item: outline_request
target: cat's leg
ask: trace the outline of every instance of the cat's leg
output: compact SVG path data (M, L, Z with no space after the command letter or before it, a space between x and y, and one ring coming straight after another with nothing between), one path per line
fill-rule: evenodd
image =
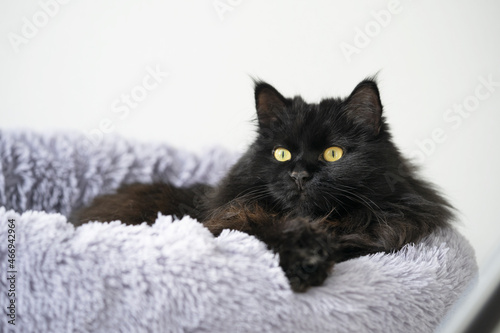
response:
M90 205L74 211L69 219L73 224L78 225L91 221L109 222L119 220L126 224L140 224L144 222L151 224L156 220L159 212L165 215L174 215L179 218L185 215L188 215L194 218L201 218L203 211L202 200L205 195L209 191L210 187L205 185L197 185L186 188L178 188L168 184L160 183L153 184L137 184L125 185L118 189L116 193L96 197Z
M320 286L328 276L333 267L334 263L338 261L337 254L336 243L332 241L332 237L314 221L307 218L294 218L285 220L279 225L277 237L273 236L269 242L280 257L280 265L284 271L288 279L293 290L297 292L303 292L312 286Z
M262 241L267 244L268 248L279 254L280 265L288 279L293 290L297 292L303 292L312 286L319 286L324 282L336 261L338 261L336 247L336 243L332 242L331 236L322 228L321 224L308 218L301 218L281 217L269 213L257 206L252 207L232 206L215 214L203 223L214 235L218 235L224 229L238 230L255 236Z
M326 277L333 264L366 255L380 252L387 253L400 250L405 245L411 243L418 243L422 238L431 233L435 229L424 223L406 220L392 221L392 223L380 223L376 221L362 227L352 229L345 226L346 221L332 220L310 220L306 218L298 218L294 219L288 219L279 224L283 235L267 241L272 244L278 242L277 251L280 255L280 263L290 281L292 288L296 291L303 291L309 287L321 284Z

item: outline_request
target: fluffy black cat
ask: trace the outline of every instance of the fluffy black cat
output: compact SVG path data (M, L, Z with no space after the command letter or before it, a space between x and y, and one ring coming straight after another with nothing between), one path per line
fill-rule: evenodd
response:
M218 185L214 188L202 184L187 188L176 188L168 184L133 184L120 188L117 193L96 198L90 206L77 212L72 218L78 225L92 220L105 221L120 220L126 224L153 223L159 212L178 216L189 215L199 220L216 236L225 228L243 231L257 237L280 255L280 264L289 279L292 289L299 292L321 284L326 278L334 263L370 253L395 251L408 243L417 242L437 228L448 225L452 215L452 208L432 186L419 178L410 163L402 157L393 143L382 113L382 106L377 86L373 79L366 79L359 84L347 98L324 99L318 104L307 104L301 97L285 98L272 85L256 81L255 96L258 124L258 135L254 142Z

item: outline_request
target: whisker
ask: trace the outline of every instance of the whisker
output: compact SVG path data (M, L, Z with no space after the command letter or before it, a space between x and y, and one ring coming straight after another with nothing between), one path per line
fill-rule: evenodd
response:
M354 192L355 189L353 187L342 184L337 184L334 188L344 196L351 200L360 204L367 208L374 216L379 224L383 223L386 225L388 224L387 219L383 216L380 215L381 209L374 201L367 197L359 193ZM330 194L333 200L334 200L340 204L341 200L333 195L327 189L326 193ZM333 187L329 188L332 189Z

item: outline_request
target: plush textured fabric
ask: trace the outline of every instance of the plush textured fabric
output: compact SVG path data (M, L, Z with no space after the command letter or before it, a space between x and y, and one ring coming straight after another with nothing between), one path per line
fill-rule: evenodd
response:
M6 272L8 219L15 219L16 228L16 332L368 332L432 332L477 272L473 250L467 241L453 229L438 230L419 244L407 246L396 253L370 255L337 264L325 284L302 294L292 292L275 256L257 238L229 230L215 238L198 222L188 217L178 222L160 214L154 225L125 226L118 222L87 224L75 229L65 217L73 208L88 203L95 195L111 192L124 182L163 180L180 185L198 182L216 182L237 156L218 149L209 150L201 157L174 149L164 144L143 144L117 138L106 138L96 147L83 141L79 135L58 134L49 136L25 132L0 132L0 240L0 268ZM3 310L7 305L8 280L0 279L0 304ZM0 322L0 331L5 332L11 327L5 317Z

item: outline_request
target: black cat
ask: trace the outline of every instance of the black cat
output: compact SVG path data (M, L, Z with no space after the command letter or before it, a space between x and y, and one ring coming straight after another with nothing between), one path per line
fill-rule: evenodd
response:
M318 104L307 104L301 97L285 98L272 85L262 82L255 82L255 98L259 126L256 140L216 187L198 185L188 188L176 188L167 184L135 184L122 187L114 194L99 197L88 207L76 212L73 219L79 224L92 220L105 221L120 220L126 224L153 223L158 212L178 216L189 215L199 220L216 236L225 228L238 230L254 235L280 255L280 263L294 291L305 291L308 287L321 285L334 263L370 253L395 251L408 243L417 242L437 228L447 226L452 216L452 208L436 191L433 187L419 178L410 163L403 158L392 142L387 125L382 116L382 107L377 86L373 79L367 79L360 83L346 99L324 99Z

